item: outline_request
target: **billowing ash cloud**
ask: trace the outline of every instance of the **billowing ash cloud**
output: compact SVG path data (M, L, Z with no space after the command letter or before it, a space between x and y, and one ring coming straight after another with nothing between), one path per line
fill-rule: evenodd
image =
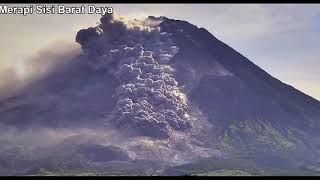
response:
M58 71L64 67L74 59L81 54L81 50L77 44L67 42L63 41L57 41L44 48L43 48L35 53L31 53L26 56L12 59L6 59L2 60L10 62L10 66L6 68L0 68L0 101L9 97L17 94L30 84L37 81L42 78L47 76L51 73Z
M161 23L159 19L152 21L155 18L150 18L144 21L140 21L136 20L125 23L120 19L116 19L110 15L106 15L101 18L101 26L80 31L77 35L76 41L81 43L84 50L91 55L92 59L89 63L93 68L110 71L118 78L121 84L116 90L114 97L118 99L118 101L111 119L119 128L133 130L138 134L143 135L160 138L169 138L174 130L185 130L192 127L186 96L181 92L177 82L174 77L173 73L174 69L169 64L170 60L178 53L179 49L170 38L171 34L161 31L159 27L154 27L156 23Z
M116 90L116 97L119 99L116 108L116 123L121 127L133 127L143 134L145 135L157 137L169 137L172 129L181 130L191 127L190 118L187 112L188 110L188 106L184 96L179 90L176 80L173 78L172 73L173 69L169 66L165 65L161 65L158 61L153 58L151 51L144 51L142 46L139 44L132 48L124 46L120 46L117 50L112 50L110 54L111 57L119 56L119 68L115 73L122 83Z

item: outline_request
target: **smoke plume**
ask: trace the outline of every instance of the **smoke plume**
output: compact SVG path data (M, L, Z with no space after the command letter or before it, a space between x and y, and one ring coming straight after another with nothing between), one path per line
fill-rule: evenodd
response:
M77 41L82 44L83 48L92 55L93 61L90 61L91 66L96 69L105 69L113 73L119 80L121 84L116 90L115 96L118 100L113 116L111 118L117 126L123 129L132 129L139 134L159 138L168 138L174 130L185 130L191 128L192 123L188 113L189 108L186 96L181 91L177 82L174 77L173 73L174 69L169 64L170 60L178 53L179 49L173 42L168 33L162 32L159 27L154 28L154 23L151 23L152 19L145 21L134 20L126 23L120 19L116 19L111 15L106 15L101 18L101 25L96 28L90 28L85 31L80 31L77 36ZM159 19L155 22L159 23Z

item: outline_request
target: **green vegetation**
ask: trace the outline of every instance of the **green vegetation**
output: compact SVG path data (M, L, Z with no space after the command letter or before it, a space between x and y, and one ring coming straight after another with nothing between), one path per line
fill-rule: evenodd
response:
M99 172L87 171L89 172L83 171L43 171L38 174L34 174L37 176L136 176L143 175L145 174L140 174L136 172L133 172L119 171L114 170L108 171L107 170L103 172Z
M278 129L270 124L269 122L260 120L261 121L251 121L247 120L245 121L240 121L232 123L224 132L218 139L220 143L221 149L228 151L232 151L237 154L240 152L244 153L247 152L251 152L259 147L264 147L261 149L266 149L267 146L270 151L279 151L286 152L293 151L296 147L296 139L291 135L290 131L285 133L282 132Z
M41 168L38 172L33 174L33 173L28 175L33 176L134 176L149 175L142 169L134 169L134 167L130 169L131 168L119 167L110 167L107 166L99 168L92 167L94 168L86 167L81 168L70 170L72 169L62 169L62 168L54 170L50 170Z
M239 159L208 159L206 160L202 160L194 163L177 166L166 169L163 173L163 175L178 175L195 174L193 175L202 174L206 174L210 172L214 172L224 170L237 171L241 171L246 172L251 174L249 175L260 175L262 174L255 163L249 160Z
M285 176L289 175L304 176L313 176L319 174L319 172L314 172L316 171L303 168L281 167L275 167L258 164L253 160L245 159L208 159L206 160L202 160L194 163L171 167L163 171L162 175L193 175L198 176L196 175L207 176L241 176L239 175L246 176Z
M197 176L250 176L254 175L250 173L245 171L237 170L217 170L219 171L215 171L201 174L194 174Z

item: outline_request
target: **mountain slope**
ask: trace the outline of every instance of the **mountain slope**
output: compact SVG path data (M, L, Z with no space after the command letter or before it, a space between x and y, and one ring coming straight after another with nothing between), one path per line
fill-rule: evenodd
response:
M159 25L165 30L172 32L180 49L180 53L176 57L176 67L182 71L178 73L182 82L191 81L190 86L189 99L200 106L201 110L206 113L210 121L217 126L215 130L220 142L225 142L225 146L233 148L237 153L241 151L249 156L263 156L258 158L258 161L269 161L275 165L282 161L281 156L291 160L295 159L291 153L296 153L298 161L307 159L312 160L317 157L319 141L320 102L287 85L274 78L240 54L217 39L204 29L197 27L186 22L167 19ZM189 72L196 72L196 76L188 76ZM219 73L219 68L230 73ZM209 73L217 68L216 73ZM301 153L305 151L311 152L309 154ZM202 77L195 77L199 75L203 73ZM271 155L267 154L270 149ZM191 63L188 67L185 64Z

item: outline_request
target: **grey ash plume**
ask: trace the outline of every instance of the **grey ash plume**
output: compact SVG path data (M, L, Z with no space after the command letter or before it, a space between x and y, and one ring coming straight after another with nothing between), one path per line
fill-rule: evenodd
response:
M111 15L106 15L101 18L101 26L94 28L90 28L84 31L80 31L77 37L77 41L83 44L83 48L91 53L93 60L89 62L91 66L97 69L104 69L108 70L119 79L120 85L115 92L115 97L118 101L111 119L119 128L133 130L138 134L143 135L160 138L169 138L174 130L185 130L191 128L192 125L189 113L189 108L186 96L182 93L178 84L173 74L174 69L169 64L170 60L178 53L179 49L172 41L169 33L163 32L158 28L151 27L156 23L162 22L158 19L149 18L147 21L140 21L136 20L125 23L120 19L116 19Z

